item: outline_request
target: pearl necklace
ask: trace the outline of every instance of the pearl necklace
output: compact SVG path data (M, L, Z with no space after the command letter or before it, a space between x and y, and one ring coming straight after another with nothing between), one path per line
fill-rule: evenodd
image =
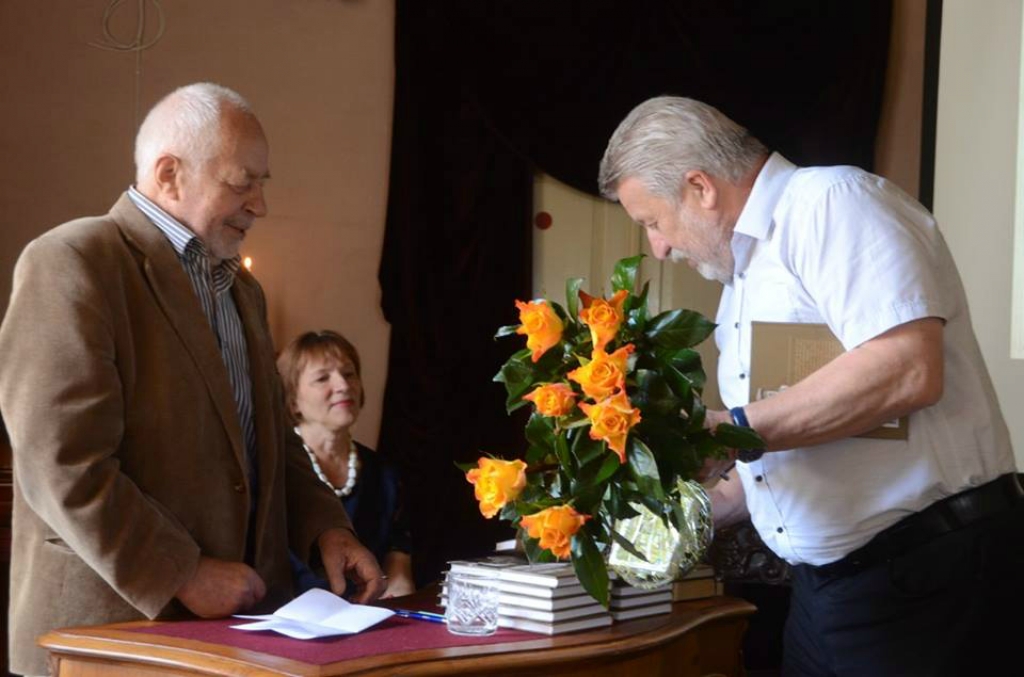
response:
M294 431L301 438L303 447L310 459L314 471L320 480L325 484L340 498L350 495L357 481L357 451L354 441L350 438L349 445L348 466L347 478L344 486L340 488L336 488L327 477L320 466L314 453L302 438L299 428L295 426Z

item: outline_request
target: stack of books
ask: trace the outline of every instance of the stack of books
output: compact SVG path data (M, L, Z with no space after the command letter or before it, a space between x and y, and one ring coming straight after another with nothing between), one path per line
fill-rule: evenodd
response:
M666 614L672 612L673 590L672 585L667 585L657 588L648 590L633 586L618 578L613 578L610 593L610 612L615 622L655 615Z
M612 614L586 592L580 583L570 563L528 564L521 557L513 555L498 555L477 560L457 560L449 563L449 572L472 572L487 571L495 574L495 584L499 590L498 626L551 635L611 625L613 621ZM440 604L444 606L447 600L447 586L443 584Z
M723 594L723 583L715 577L715 573L711 565L702 563L695 566L683 579L675 581L672 585L672 601L680 601L705 598Z

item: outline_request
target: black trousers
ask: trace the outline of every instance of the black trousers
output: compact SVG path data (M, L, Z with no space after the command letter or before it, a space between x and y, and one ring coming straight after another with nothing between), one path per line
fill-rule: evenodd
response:
M969 523L952 525L951 529L905 548L889 542L885 552L865 546L871 557L854 556L848 561L822 567L803 565L792 567L793 588L784 641L783 673L784 677L934 677L1008 677L1024 675L1024 624L1018 618L1024 607L1024 500L1010 496L1005 507L982 515L971 513Z

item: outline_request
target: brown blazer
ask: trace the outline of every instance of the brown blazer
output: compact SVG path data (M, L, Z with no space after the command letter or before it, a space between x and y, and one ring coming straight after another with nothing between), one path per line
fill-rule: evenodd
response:
M46 672L45 653L36 647L35 639L52 628L146 618L170 618L188 615L173 595L193 574L200 555L236 561L244 560L251 490L245 469L242 433L228 376L214 335L172 246L124 194L107 216L71 221L29 243L16 265L11 303L0 329L0 409L8 427L13 451L14 489L10 619L11 670L37 674ZM257 442L258 500L255 516L254 566L269 588L262 609L275 607L292 595L288 547L305 557L324 529L351 526L341 504L314 475L297 438L288 426L261 289L255 279L242 269L231 289L247 336Z

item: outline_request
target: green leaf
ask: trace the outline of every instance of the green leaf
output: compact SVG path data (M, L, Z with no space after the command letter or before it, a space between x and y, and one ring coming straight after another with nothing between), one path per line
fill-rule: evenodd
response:
M524 551L530 563L545 563L557 561L550 551L540 548L538 539L530 538L525 530L520 529L521 537L520 539L523 544Z
M609 579L605 562L590 533L584 527L573 536L571 543L571 559L578 578L586 591L596 600L607 608L609 604Z
M664 500L660 500L645 494L637 495L637 500L645 506L665 524L669 524L669 513L671 513L671 509L667 507L667 502Z
M715 439L721 444L729 448L736 449L760 449L765 447L764 441L756 431L750 428L740 427L726 423L721 423L716 428L714 434Z
M676 477L690 477L701 467L702 463L692 442L692 435L687 432L687 421L674 415L660 417L650 416L644 419L636 430L639 436L652 450L656 450L660 466ZM666 484L673 484L672 477ZM705 431L700 435L709 436Z
M693 348L684 348L682 349L667 351L658 351L659 357L663 357L665 361L681 372L689 374L698 371L703 373L701 354Z
M586 514L592 514L597 511L604 493L603 487L584 484L582 481L578 480L572 483L571 489L573 504L577 511Z
M618 456L613 454L608 454L602 463L593 481L594 485L599 485L613 476L622 466Z
M605 443L601 440L594 440L590 438L589 431L580 429L574 433L573 437L572 450L573 454L581 467L587 466L594 461L603 457L605 450Z
M694 433L706 430L704 427L704 423L706 416L706 408L703 402L698 396L694 396L689 410L688 429L691 433Z
M613 529L609 529L609 531L611 538L629 553L645 562L649 561L633 544L620 534Z
M575 278L568 278L566 282L566 298L568 315L574 323L578 317L579 307L579 291L583 282L583 278L573 277Z
M604 504L607 509L610 516L614 519L626 519L637 516L639 513L629 505L629 502L625 499L623 490L621 485L610 484L608 487Z
M524 350L516 353L502 366L498 374L494 377L494 381L504 383L507 392L506 407L507 412L510 413L529 403L521 398L531 391L538 378L537 368L530 361L530 350Z
M525 430L525 434L528 441L531 445L543 450L547 453L557 453L556 446L556 436L554 432L553 421L549 418L536 413L533 413L527 423Z
M464 473L466 473L473 469L477 469L478 465L477 462L463 463L455 462L454 464L458 469Z
M529 445L524 459L528 464L533 464L542 461L544 457L551 453L548 449L534 445Z
M665 496L660 479L660 475L655 457L649 448L635 435L630 435L627 446L627 457L629 464L629 471L639 490L643 494L663 501Z
M688 522L687 514L683 506L678 501L670 501L669 504L672 510L670 514L672 519L672 524L677 530L682 532L685 526Z
M518 509L515 502L509 502L502 507L498 515L499 519L505 520L510 522L514 520L518 517Z
M713 331L716 325L698 312L682 309L677 309L662 313L651 319L645 332L646 336L658 346L674 349L688 348L698 344L708 337Z
M516 325L507 325L500 327L494 337L495 339L500 338L507 336L516 334L518 329L521 325L520 323Z
M613 291L625 290L632 293L636 286L636 278L640 263L644 256L643 254L626 258L620 260L615 264L611 280Z
M644 417L653 414L664 416L677 415L684 405L684 400L676 395L662 376L654 370L646 369L636 369L636 391L631 394L631 402L642 411Z
M559 462L563 470L569 477L573 477L576 472L576 467L574 463L572 455L570 453L567 441L564 434L557 434L553 436L554 449Z

